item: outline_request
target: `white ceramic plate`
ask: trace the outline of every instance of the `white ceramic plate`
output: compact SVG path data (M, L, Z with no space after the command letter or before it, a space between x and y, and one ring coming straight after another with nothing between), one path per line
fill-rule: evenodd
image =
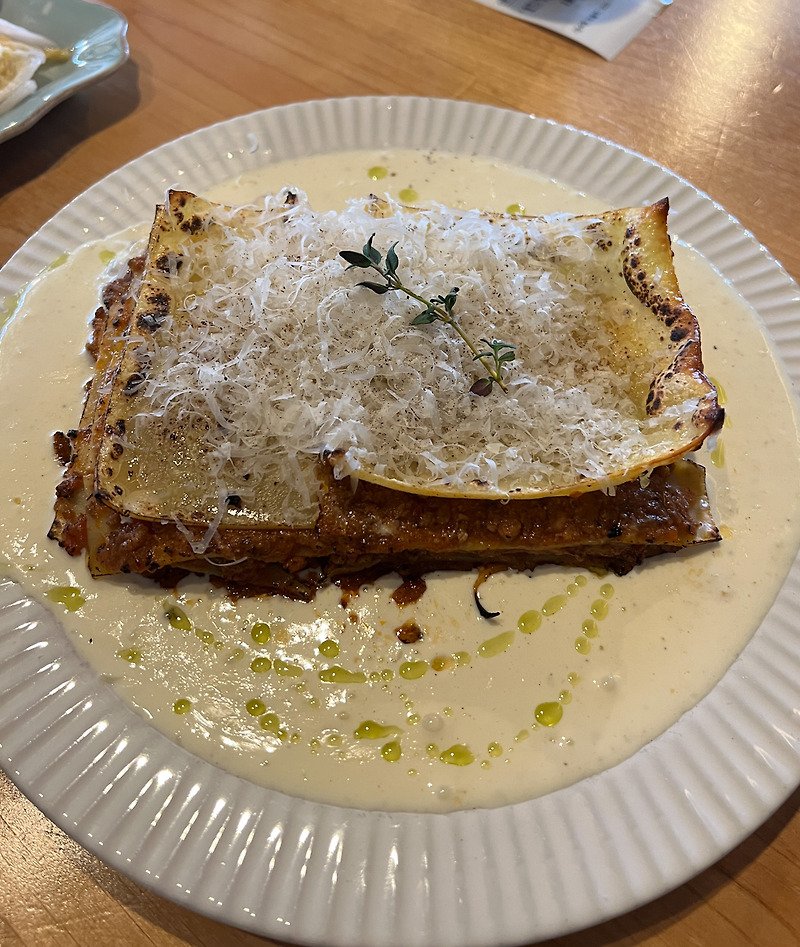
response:
M772 609L746 650L711 693L673 727L624 763L569 788L516 806L439 815L369 812L310 803L262 789L199 760L169 742L115 696L79 658L54 618L8 583L0 584L0 761L11 777L53 821L108 863L167 897L215 918L279 939L309 944L436 947L527 943L591 925L662 895L718 859L756 828L800 782L800 636L796 635L800 561L796 561ZM201 189L267 162L344 149L414 147L493 156L534 169L614 205L639 204L669 193L676 235L699 250L724 273L767 323L795 383L800 379L800 291L770 255L720 207L663 168L608 142L553 122L485 106L429 99L359 98L305 103L255 113L195 133L143 156L92 187L49 221L0 272L0 295L12 295L62 252L147 218L169 184Z
M14 108L0 115L0 142L13 137L28 129L57 104L87 85L97 81L124 63L128 56L128 47L126 39L127 22L120 13L102 4L79 0L3 0L0 4L0 15L8 21L54 41L57 47L69 50L70 55L65 62L46 62L36 73L37 90Z

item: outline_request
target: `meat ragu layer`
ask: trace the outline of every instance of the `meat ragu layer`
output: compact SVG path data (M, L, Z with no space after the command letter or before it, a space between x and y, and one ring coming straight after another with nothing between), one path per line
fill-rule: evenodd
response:
M133 259L126 274L108 285L94 319L88 348L96 361L79 428L56 436L56 449L62 459L71 451L55 502L55 518L49 534L74 557L86 553L92 575L141 574L170 585L188 573L208 574L247 592L270 592L308 600L323 581L356 574L373 575L393 571L406 575L441 569L466 569L498 565L523 570L549 563L626 573L649 557L719 540L720 535L711 517L702 467L684 460L654 469L650 476L619 485L612 494L595 491L578 496L509 501L431 497L398 491L362 481L354 487L349 479L335 480L328 464L319 460L320 511L314 528L217 528L200 556L192 548L206 529L123 516L106 504L93 485L111 378L133 314L144 258Z

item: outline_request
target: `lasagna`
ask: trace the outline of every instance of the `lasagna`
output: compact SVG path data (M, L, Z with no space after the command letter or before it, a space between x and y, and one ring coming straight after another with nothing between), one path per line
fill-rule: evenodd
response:
M168 582L188 572L211 574L232 585L308 598L321 581L349 574L499 565L525 569L547 562L629 571L646 557L717 540L702 468L687 458L723 420L714 387L703 373L699 328L677 285L667 227L668 202L592 216L522 217L443 207L409 208L373 198L353 202L340 212L317 213L298 190L287 188L256 206L228 207L176 190L159 206L145 252L105 288L88 347L96 361L79 426L56 439L67 469L58 488L51 536L73 555L87 554L93 576L138 573ZM482 369L460 337L444 325L415 323L421 306L405 293L370 293L339 254L367 244L396 250L399 274L430 300L458 289L458 326L487 345L500 338L514 347L504 389L478 398L471 388Z

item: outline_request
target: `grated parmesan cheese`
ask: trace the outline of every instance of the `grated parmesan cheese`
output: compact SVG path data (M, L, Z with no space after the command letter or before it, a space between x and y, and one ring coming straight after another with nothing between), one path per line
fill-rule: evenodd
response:
M611 243L604 218L494 216L435 205L416 212L393 204L377 216L370 202L352 201L343 212L315 213L302 192L290 188L266 198L262 207L228 208L215 205L201 233L182 236L181 265L171 264L164 275L179 306L149 342L146 379L141 392L148 406L136 422L145 428L154 418L167 427L194 425L204 428L205 453L217 483L235 482L240 493L276 457L303 490L302 462L330 451L336 477L366 477L425 492L447 491L502 496L525 490L566 493L584 481L609 487L624 470L648 466L674 449L676 422L690 417L697 400L671 406L653 418L643 412L643 391L675 354L661 336L635 345L628 328L643 307L632 294L619 294L620 250L607 252ZM516 356L507 373L508 396L496 388L489 397L473 397L469 386L485 372L454 332L442 323L416 327L409 325L420 306L397 292L379 296L354 284L370 275L361 270L347 271L338 251L359 249L371 235L382 252L397 241L401 279L428 298L459 286L456 317L472 338L499 339L516 345Z

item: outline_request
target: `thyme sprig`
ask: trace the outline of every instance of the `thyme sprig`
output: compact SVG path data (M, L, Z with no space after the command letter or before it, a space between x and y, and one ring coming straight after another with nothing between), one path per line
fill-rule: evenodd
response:
M411 320L411 325L418 326L440 321L453 328L473 354L473 361L479 361L487 372L487 376L476 381L469 390L474 394L482 397L490 394L495 383L506 393L508 389L503 379L503 372L509 363L515 359L515 346L509 343L483 338L479 340L489 348L481 350L457 322L454 314L459 288L454 286L448 293L427 299L403 284L397 273L399 259L396 250L398 241L391 245L384 259L382 253L372 245L374 233L364 246L361 252L345 250L338 254L349 264L347 270L355 268L375 270L385 282L364 280L356 284L367 288L380 296L395 290L420 303L424 308Z

